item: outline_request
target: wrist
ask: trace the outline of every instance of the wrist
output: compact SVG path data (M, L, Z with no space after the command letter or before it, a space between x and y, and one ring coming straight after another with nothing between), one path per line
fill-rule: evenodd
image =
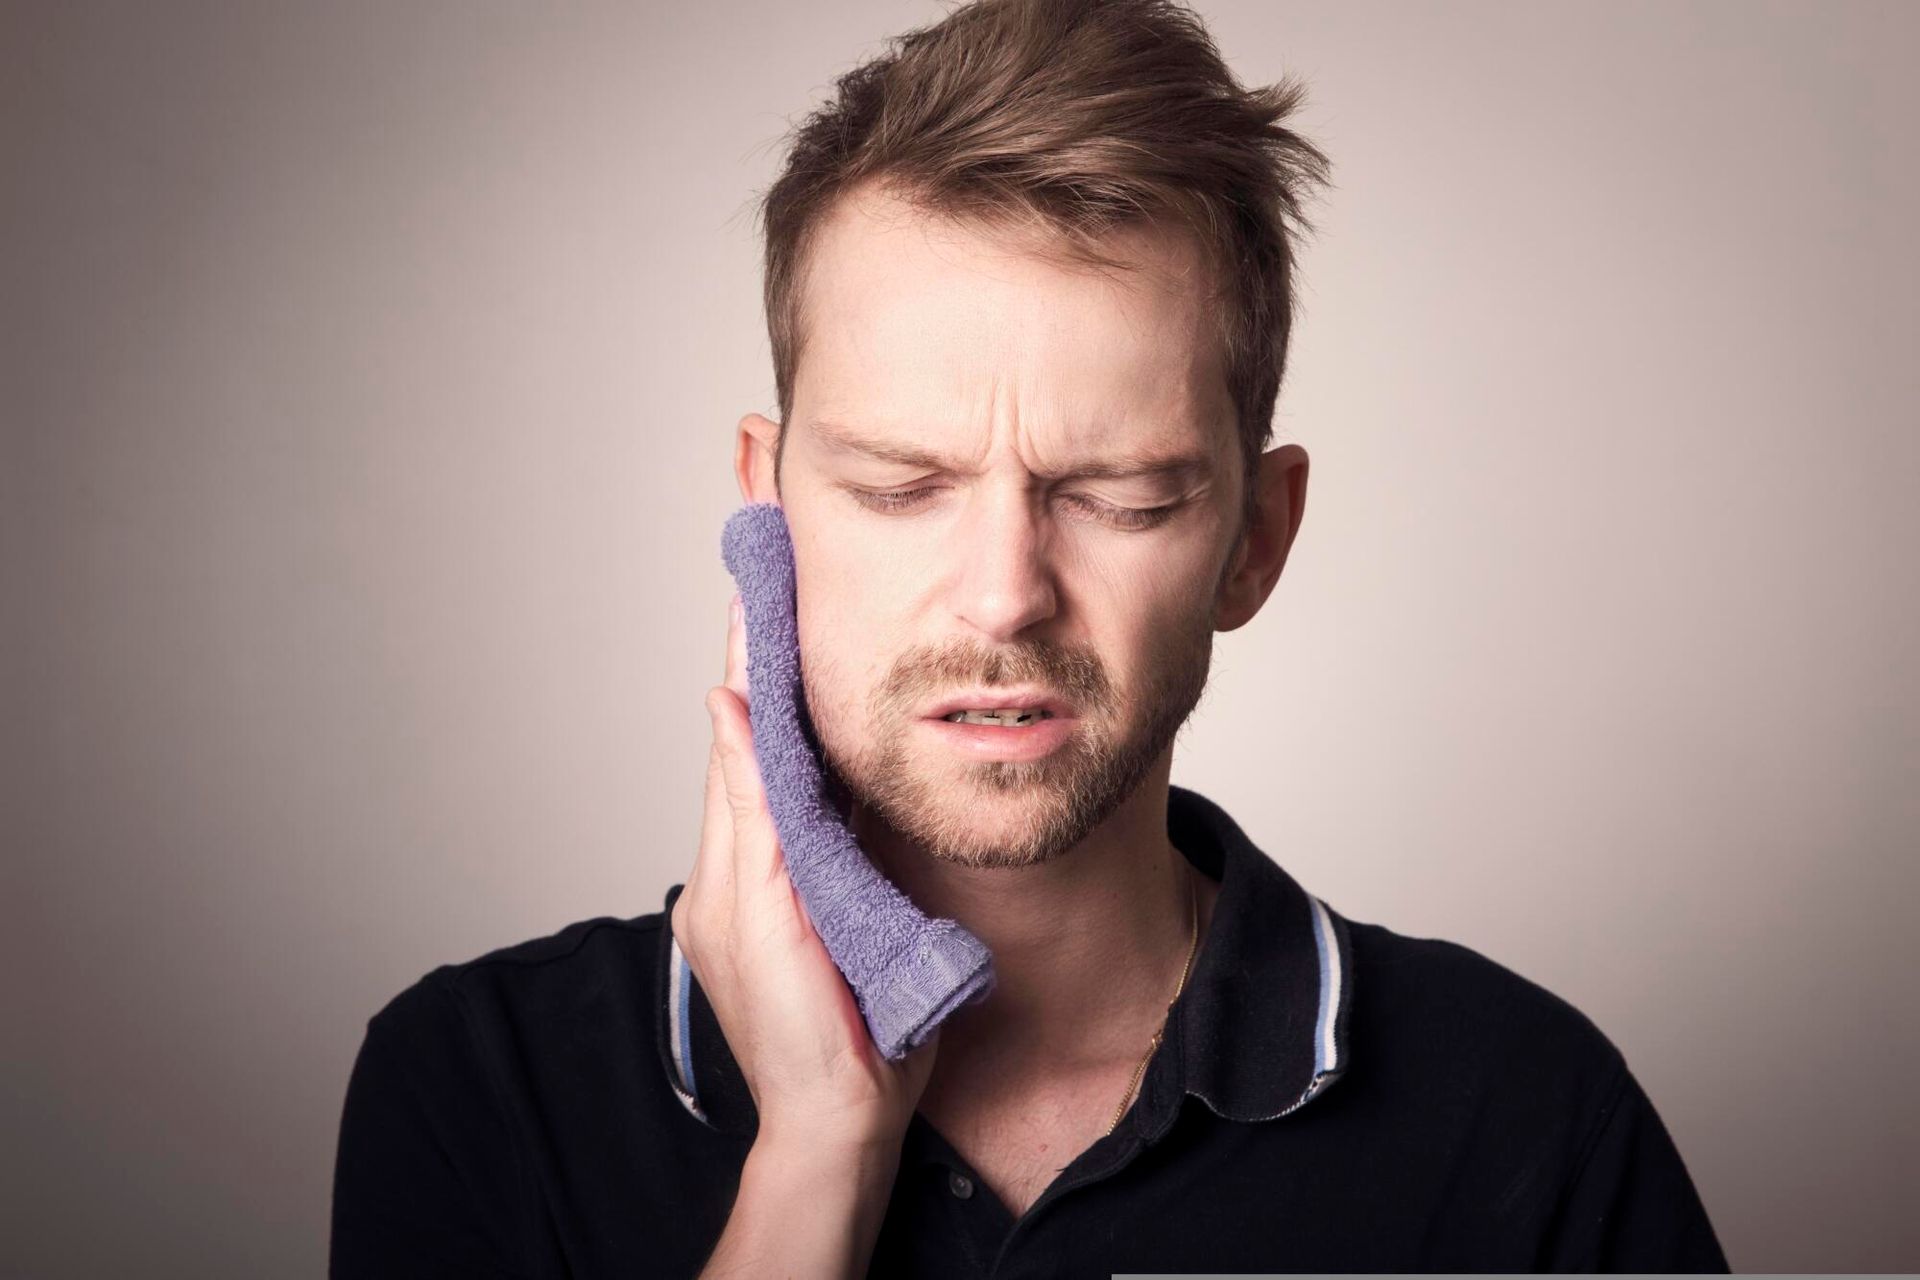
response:
M899 1165L900 1144L806 1140L765 1134L755 1139L742 1172L742 1189L778 1202L807 1205L824 1220L845 1220L855 1239L870 1249L890 1200Z
M890 1130L824 1130L820 1127L769 1121L760 1125L751 1147L752 1152L789 1167L838 1172L891 1168L897 1164L904 1134Z

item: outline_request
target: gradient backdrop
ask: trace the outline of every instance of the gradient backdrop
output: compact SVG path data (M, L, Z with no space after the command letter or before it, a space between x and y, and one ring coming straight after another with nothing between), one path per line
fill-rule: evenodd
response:
M652 913L691 866L730 582L718 555L736 418L773 407L751 202L776 172L784 129L886 36L941 16L940 4L103 3L48 0L0 17L0 551L4 556L4 1236L8 1275L320 1275L339 1105L367 1016L426 970L595 915ZM1334 159L1278 429L1313 457L1306 523L1279 588L1254 624L1219 639L1213 685L1182 742L1173 777L1219 800L1300 880L1349 916L1468 944L1574 1001L1619 1044L1673 1130L1738 1270L1920 1269L1916 835L1920 833L1916 315L1915 4L1377 4L1210 0L1199 7L1243 80L1301 72L1313 88L1301 125Z

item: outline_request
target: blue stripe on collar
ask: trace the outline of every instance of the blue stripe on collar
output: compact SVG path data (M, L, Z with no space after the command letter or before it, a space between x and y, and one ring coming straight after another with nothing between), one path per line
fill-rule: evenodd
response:
M668 889L663 907L655 983L658 1054L667 1082L685 1110L711 1129L732 1136L751 1137L757 1127L757 1113L743 1075L734 1059L714 1012L672 932L672 908L686 885L677 883Z
M1320 969L1319 1000L1315 1042L1316 1047L1314 1076L1302 1101L1311 1097L1343 1071L1345 1064L1345 1024L1339 1016L1347 977L1332 915L1320 898L1309 895L1314 917L1315 935Z
M675 1073L671 1083L676 1096L690 1113L704 1122L710 1123L698 1100L696 1077L693 1067L690 1011L691 1003L691 971L675 939L670 939L670 958L668 1018L670 1060Z
M1309 893L1259 847L1220 805L1190 788L1170 784L1168 798L1169 835L1177 850L1221 886L1195 971L1176 1008L1181 1042L1178 1067L1158 1084L1140 1120L1144 1133L1162 1132L1182 1091L1197 1097L1218 1116L1242 1122L1262 1122L1290 1114L1340 1078L1350 1058L1348 1014L1355 986L1347 924L1339 913Z

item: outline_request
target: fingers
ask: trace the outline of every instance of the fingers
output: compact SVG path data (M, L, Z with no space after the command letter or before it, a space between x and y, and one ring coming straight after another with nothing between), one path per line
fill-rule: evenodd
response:
M708 690L707 705L711 715L720 758L727 817L731 827L731 875L736 894L765 885L776 870L778 845L756 758L753 753L750 722L746 708L732 690L723 685Z
M726 676L722 685L709 689L706 701L713 723L715 744L719 756L727 811L731 819L731 870L736 893L742 885L761 886L776 873L779 848L752 742L752 731L746 696L746 651L743 621L737 608L730 608L728 631Z
M730 847L732 840L732 819L726 791L723 765L716 732L715 741L711 744L706 774L701 848L693 873L689 878L685 892L691 894L710 890L721 897L731 899L732 857ZM709 878L715 883L707 887L703 881Z
M683 893L697 900L710 890L718 900L731 902L733 895L733 825L722 759L721 731L713 716L713 692L709 689L707 699L713 733L705 779L702 839L698 856ZM733 665L734 628L730 619L740 600L737 591L729 605L729 619L723 664L723 683L728 677Z
M750 705L748 674L748 654L741 595L736 591L730 605L725 682L746 704Z

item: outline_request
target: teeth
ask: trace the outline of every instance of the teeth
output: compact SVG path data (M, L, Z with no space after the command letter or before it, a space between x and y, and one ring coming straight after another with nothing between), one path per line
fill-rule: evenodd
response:
M942 718L950 722L1001 725L1023 725L1049 717L1051 713L1039 708L1006 708L1008 709L955 711Z

